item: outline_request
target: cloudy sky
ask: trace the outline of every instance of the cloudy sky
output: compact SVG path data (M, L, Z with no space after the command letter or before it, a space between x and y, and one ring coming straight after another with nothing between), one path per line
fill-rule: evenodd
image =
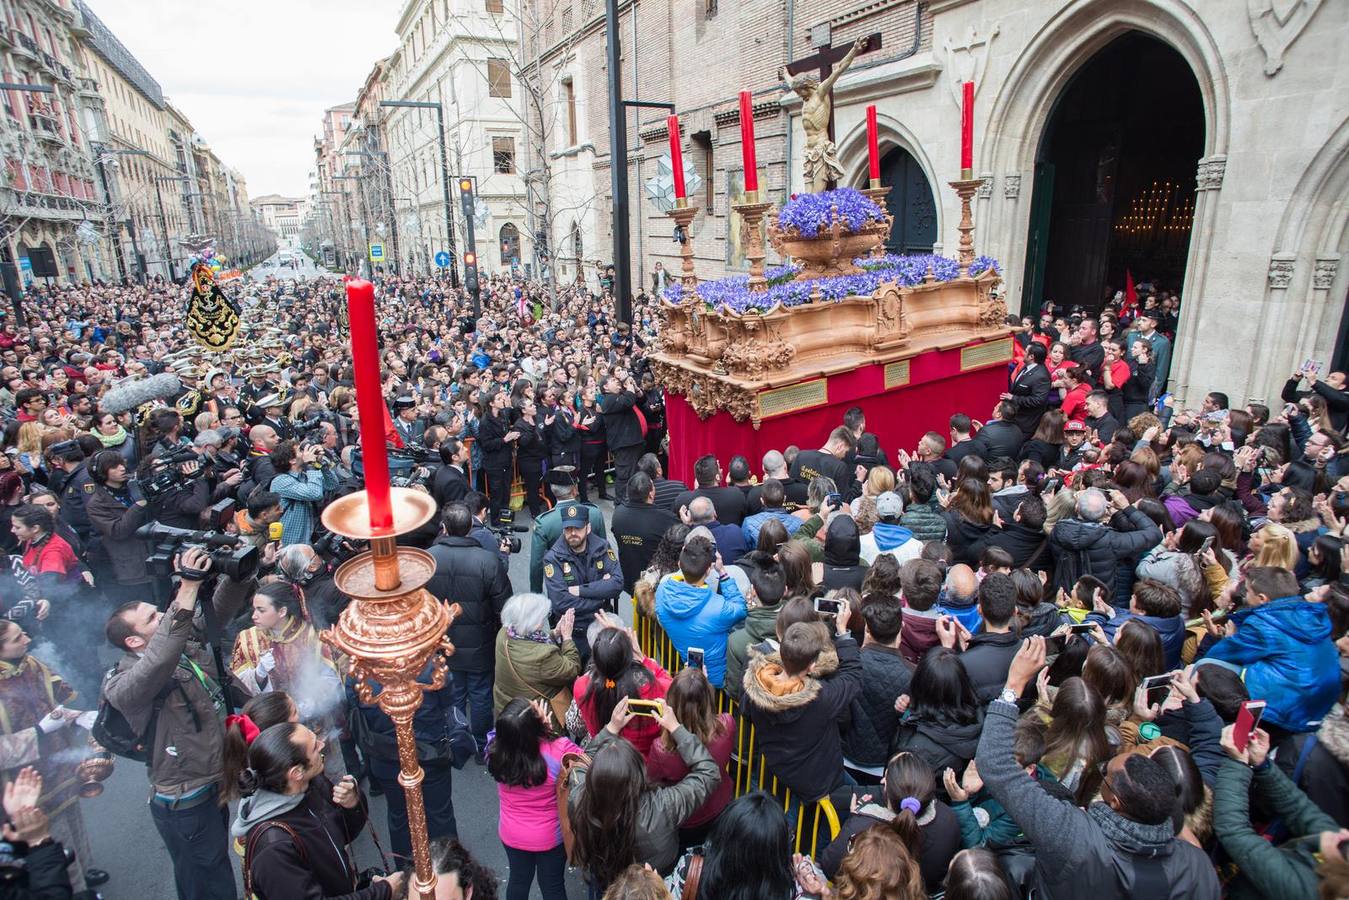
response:
M199 6L176 0L85 0L157 81L171 101L186 114L224 163L244 172L251 197L269 193L298 196L308 192L308 173L313 163L312 138L320 131L322 110L353 99L375 61L396 48L395 24L402 0L232 0L228 3Z

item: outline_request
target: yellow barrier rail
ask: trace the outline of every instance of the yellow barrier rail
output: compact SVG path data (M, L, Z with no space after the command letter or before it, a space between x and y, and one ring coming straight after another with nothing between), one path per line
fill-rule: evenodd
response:
M736 745L730 763L734 797L738 797L755 790L763 790L782 802L784 811L790 819L795 809L794 852L816 857L823 848L820 844L822 819L831 840L839 835L841 826L837 811L828 796L815 801L802 802L769 770L766 757L756 751L755 728L748 715L741 712L737 703L724 690L716 689L718 713L730 713L736 723ZM671 640L655 618L642 613L634 601L633 610L634 629L642 652L673 675L684 667L683 659ZM808 819L811 824L808 832L804 826Z

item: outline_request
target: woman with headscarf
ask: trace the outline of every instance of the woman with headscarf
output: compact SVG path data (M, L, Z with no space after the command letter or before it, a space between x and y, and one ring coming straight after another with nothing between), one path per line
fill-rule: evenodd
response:
M860 591L868 567L861 559L861 548L860 535L856 521L845 514L835 516L826 527L823 555L820 571L816 573L816 581L828 589L849 588Z

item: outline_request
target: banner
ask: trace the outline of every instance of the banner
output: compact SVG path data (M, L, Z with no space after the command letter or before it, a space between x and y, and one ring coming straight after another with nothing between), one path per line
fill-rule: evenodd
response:
M215 273L208 262L200 261L193 265L191 272L191 293L187 307L187 328L197 342L209 350L218 351L230 348L239 330L241 310L239 306L223 292L215 281Z

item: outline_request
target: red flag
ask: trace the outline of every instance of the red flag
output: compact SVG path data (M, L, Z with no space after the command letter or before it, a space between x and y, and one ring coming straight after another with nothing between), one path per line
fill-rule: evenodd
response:
M394 426L387 404L381 403L384 421L384 430L387 442L400 449L404 448L404 443Z
M1123 309L1130 310L1137 306L1138 298L1137 292L1132 275L1130 270L1126 269L1126 276L1125 299Z

